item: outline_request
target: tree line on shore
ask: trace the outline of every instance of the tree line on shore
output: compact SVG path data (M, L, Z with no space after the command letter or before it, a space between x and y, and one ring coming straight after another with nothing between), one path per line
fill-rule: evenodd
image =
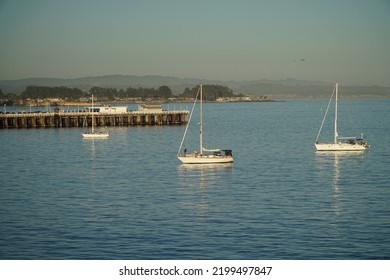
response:
M25 90L19 96L11 93L5 95L0 88L0 104L5 104L9 105L20 100L34 99L32 100L42 99L42 100L55 98L70 101L75 101L88 100L92 95L102 101L113 101L130 99L151 100L149 99L166 100L170 98L186 99L195 98L198 88L198 86L192 88L192 89L186 87L182 94L177 95L173 95L171 89L167 86L161 86L157 89L153 88L135 88L129 87L126 89L106 88L100 87L91 87L88 92L75 88L64 87L32 86L27 86ZM243 94L235 95L232 90L225 86L219 85L203 85L203 99L210 101L214 101L219 98L238 97L242 97Z

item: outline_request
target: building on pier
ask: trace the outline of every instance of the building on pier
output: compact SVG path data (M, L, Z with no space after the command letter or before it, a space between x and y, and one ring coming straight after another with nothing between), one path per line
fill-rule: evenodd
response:
M85 107L86 111L91 112L96 112L104 114L117 114L126 113L127 111L127 106L107 106L99 107L93 106L95 107Z

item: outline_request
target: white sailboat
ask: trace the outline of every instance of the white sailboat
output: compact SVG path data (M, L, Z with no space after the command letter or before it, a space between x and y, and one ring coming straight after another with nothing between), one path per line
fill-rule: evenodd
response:
M104 139L109 137L109 134L106 132L101 132L103 131L96 132L94 128L94 115L93 98L93 94L92 96L92 107L88 110L90 110L91 114L92 121L91 132L87 132L82 134L83 138L88 139Z
M232 150L210 149L205 149L203 146L203 104L202 106L203 100L203 95L202 91L203 85L201 84L197 93L186 129L179 148L177 156L180 161L185 164L210 164L233 163ZM190 124L192 114L199 94L200 94L200 103L199 101L200 107L200 140L199 152L195 152L191 154L187 154L186 149L184 149L184 153L180 154L186 135L188 128ZM221 153L224 152L224 154Z
M332 94L320 128L315 142L314 144L318 152L319 151L364 151L370 146L367 142L363 140L363 134L361 134L361 137L340 137L337 130L338 114L338 83L336 83L335 89ZM331 103L334 94L335 92L335 107L334 130L334 139L333 143L319 143L318 140L319 137Z

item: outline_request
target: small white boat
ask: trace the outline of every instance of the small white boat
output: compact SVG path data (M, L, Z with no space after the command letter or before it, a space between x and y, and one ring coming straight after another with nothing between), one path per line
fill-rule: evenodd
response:
M88 109L91 113L92 123L90 132L83 133L82 135L84 139L105 139L109 137L109 134L106 132L101 132L103 131L96 132L94 128L94 115L93 98L93 94L92 96L92 107Z
M318 152L319 151L364 151L370 146L367 142L363 140L363 134L361 134L361 137L340 137L337 130L338 112L338 83L336 83L335 89L332 94L319 131L316 140L314 144ZM331 103L334 94L335 92L335 108L334 131L334 139L333 143L318 143L318 139L321 133L322 128L328 112L329 107Z
M203 119L202 121L203 115L203 105L202 107L203 99L203 94L202 90L204 86L201 84L197 93L190 116L189 120L184 133L178 152L177 156L180 161L185 164L209 164L232 163L233 161L232 150L210 149L205 149L203 146ZM200 143L199 152L195 152L191 154L187 154L187 150L185 148L183 154L180 154L186 135L188 128L190 124L191 117L199 94L200 94L200 124Z
M95 132L92 130L91 132L87 132L82 134L83 138L88 139L104 139L109 137L109 134L105 132Z

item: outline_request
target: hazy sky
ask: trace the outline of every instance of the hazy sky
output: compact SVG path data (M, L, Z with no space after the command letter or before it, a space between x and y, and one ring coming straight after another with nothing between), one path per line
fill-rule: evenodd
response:
M338 80L344 84L371 85L390 85L390 0L240 0L236 1L224 0L122 0L105 1L69 0L0 0L0 80L39 77L70 78L113 74L134 75L157 75L207 79L231 80L280 79L291 78L332 82Z

